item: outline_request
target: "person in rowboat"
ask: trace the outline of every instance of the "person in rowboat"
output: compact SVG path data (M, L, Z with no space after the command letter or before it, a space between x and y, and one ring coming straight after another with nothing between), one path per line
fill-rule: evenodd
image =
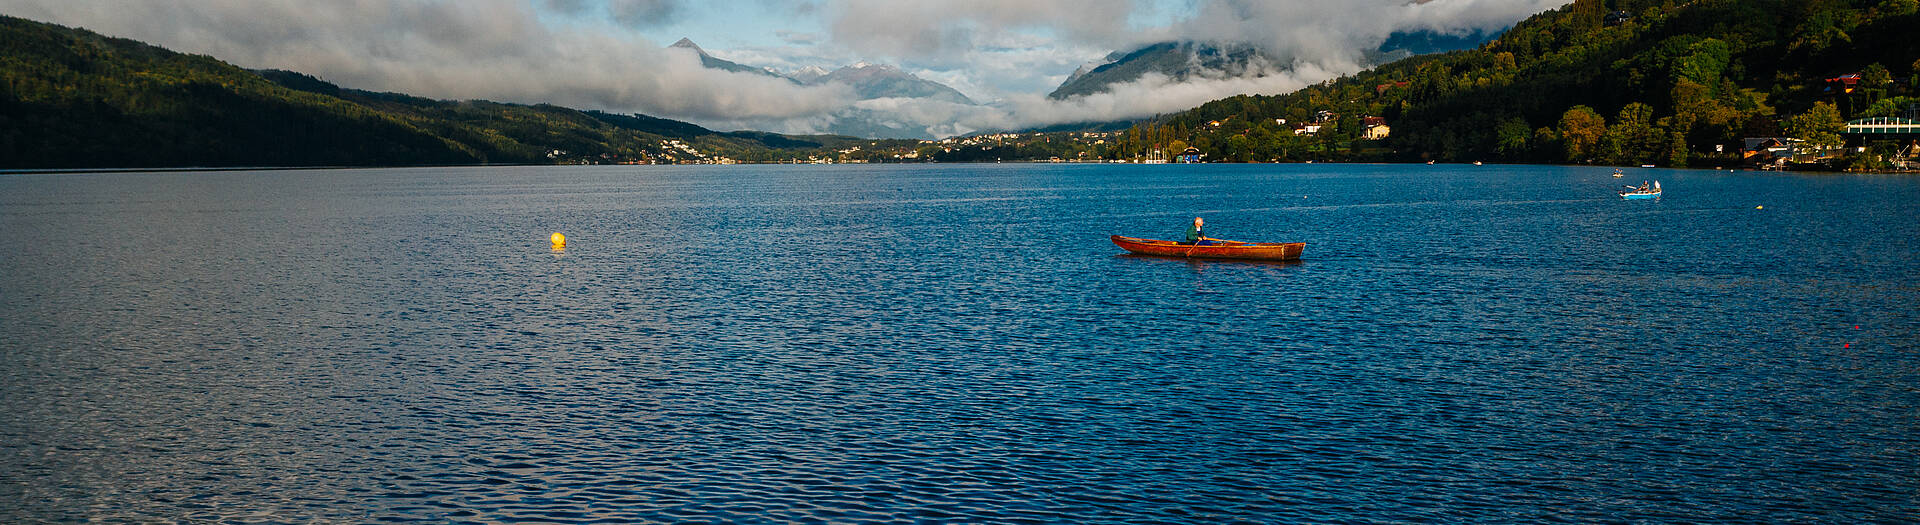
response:
M1204 222L1202 218L1196 217L1186 233L1186 243L1196 245L1209 245L1211 240L1205 237L1202 232Z

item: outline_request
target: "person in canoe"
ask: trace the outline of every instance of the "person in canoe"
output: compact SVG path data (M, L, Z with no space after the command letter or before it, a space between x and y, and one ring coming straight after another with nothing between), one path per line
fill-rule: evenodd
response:
M1202 218L1196 217L1186 233L1186 244L1199 245L1210 245L1212 240L1205 237L1202 232L1204 223Z

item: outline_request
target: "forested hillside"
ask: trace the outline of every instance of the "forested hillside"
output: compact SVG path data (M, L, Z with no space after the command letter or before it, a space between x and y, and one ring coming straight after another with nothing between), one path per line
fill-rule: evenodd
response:
M1237 96L1135 126L1117 151L1195 146L1217 161L1301 160L1305 159L1501 161L1679 165L1733 162L1743 137L1796 136L1818 144L1836 143L1845 118L1902 113L1913 103L1920 60L1920 11L1915 0L1580 0L1562 8L1534 16L1478 49L1411 58L1281 96ZM1382 140L1360 140L1366 116L1382 118L1392 134ZM1307 123L1320 124L1317 134L1296 134L1291 128ZM1826 79L1859 73L1853 86Z
M252 72L207 56L183 54L133 41L11 17L0 17L0 168L92 168L205 166L327 166L575 162L708 161L724 157L742 160L775 160L844 144L865 143L848 137L794 137L752 132L718 133L687 123L637 115L627 116L541 105L506 104L481 101L441 101L401 95L344 89L303 74L275 71ZM686 148L662 144L669 140L680 140Z

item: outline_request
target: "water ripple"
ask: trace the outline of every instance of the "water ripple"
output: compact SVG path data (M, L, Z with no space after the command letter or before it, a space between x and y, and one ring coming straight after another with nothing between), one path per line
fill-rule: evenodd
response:
M1920 313L1914 252L1920 183L1902 178L1667 172L1672 197L1651 204L1610 199L1610 169L1338 166L979 166L666 168L490 168L0 176L0 502L0 521L823 523L1734 521L1901 522L1920 514ZM1173 237L1198 212L1221 237L1309 242L1302 263L1206 262L1118 256L1106 234ZM552 230L573 241L561 254L543 245Z

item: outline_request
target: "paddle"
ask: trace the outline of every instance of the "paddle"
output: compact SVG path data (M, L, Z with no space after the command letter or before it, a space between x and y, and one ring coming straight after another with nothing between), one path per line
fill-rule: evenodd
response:
M1198 236L1198 240L1195 241L1193 245L1184 256L1186 257L1190 257L1194 250L1201 246L1200 243L1209 240L1202 235Z

